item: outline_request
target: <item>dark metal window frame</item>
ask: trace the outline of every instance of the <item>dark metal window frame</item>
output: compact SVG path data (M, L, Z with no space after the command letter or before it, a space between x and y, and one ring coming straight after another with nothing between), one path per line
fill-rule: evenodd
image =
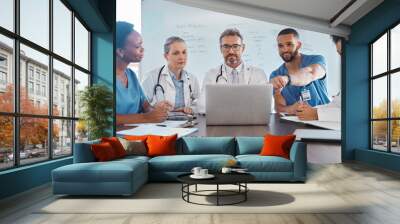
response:
M87 74L89 78L89 87L92 83L91 66L91 31L87 25L65 0L59 0L63 5L71 11L71 59L67 59L53 51L53 0L48 0L49 4L49 42L48 49L37 44L24 37L20 36L20 0L14 0L13 3L14 16L13 20L14 32L0 26L0 34L13 40L13 57L14 61L12 70L14 78L14 112L0 112L0 116L13 117L13 144L14 162L13 166L2 169L0 171L2 171L44 162L51 160L64 158L73 155L75 138L75 122L80 119L75 116L75 69ZM22 44L48 56L49 60L48 69L48 105L49 107L47 115L30 114L22 113L20 111L20 44ZM20 119L25 117L34 118L43 118L48 119L48 158L33 163L21 164L19 148L20 146ZM53 58L71 67L71 90L72 94L71 105L71 116L57 116L53 115ZM53 121L62 120L71 121L71 154L53 158L53 146L52 141ZM88 32L88 70L75 63L75 18L81 23Z
M400 117L392 117L391 104L391 80L392 76L400 71L400 67L391 69L391 31L400 24L400 21L398 21L392 25L379 35L375 39L369 43L369 70L370 68L369 75L369 97L370 101L369 114L370 114L369 119L370 129L369 142L371 150L381 151L383 150L374 149L373 126L373 122L382 121L387 121L387 137L386 141L387 147L387 153L399 154L400 152L392 152L392 141L391 130L392 132L391 122L400 120ZM387 93L387 118L373 118L373 95L374 91L373 85L373 81L382 77L386 77ZM386 71L382 73L378 74L374 76L373 71L373 44L378 40L386 34L387 36L387 64Z

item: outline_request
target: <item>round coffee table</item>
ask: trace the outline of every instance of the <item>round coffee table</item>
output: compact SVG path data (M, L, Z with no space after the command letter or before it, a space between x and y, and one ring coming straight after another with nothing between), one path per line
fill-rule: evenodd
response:
M187 202L190 203L202 205L217 205L217 206L238 204L247 200L247 193L249 190L246 184L255 180L255 178L253 175L246 173L231 173L225 174L219 173L213 174L215 177L211 179L194 179L190 177L191 173L187 174L178 175L177 180L182 183L182 199ZM190 196L216 197L216 204L209 204L197 203L190 200ZM241 196L239 200L229 203L221 203L221 197L231 197L234 196ZM216 185L216 190L198 190L196 185ZM238 186L237 190L228 190L220 189L220 185L234 185ZM194 186L192 185L196 186L194 191L190 191L190 186ZM205 194L210 192L215 192L215 194Z

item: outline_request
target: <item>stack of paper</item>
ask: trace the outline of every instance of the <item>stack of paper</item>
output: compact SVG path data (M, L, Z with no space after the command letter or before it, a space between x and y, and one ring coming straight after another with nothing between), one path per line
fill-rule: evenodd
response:
M181 127L188 121L177 121L167 120L161 123L143 123L129 124L125 124L125 126L132 126L136 127L143 126L148 126L150 125L155 126L159 126L164 127L162 126L176 128Z
M303 123L319 127L332 130L341 130L341 126L340 122L321 121L313 120L315 121L305 121L299 120L297 116L284 116L286 117L281 117L281 119L296 122Z
M195 128L182 128L166 127L162 127L152 124L149 124L145 125L141 125L135 128L130 129L117 132L118 135L153 135L168 136L176 134L178 134L178 138L185 136L186 136L195 132L199 129Z

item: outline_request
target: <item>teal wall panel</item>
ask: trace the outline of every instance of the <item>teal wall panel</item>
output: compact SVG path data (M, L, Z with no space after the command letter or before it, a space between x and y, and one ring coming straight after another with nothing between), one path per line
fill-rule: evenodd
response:
M351 34L345 48L346 55L345 60L344 87L345 101L343 110L344 118L343 155L343 160L356 160L383 167L384 168L398 170L398 168L394 167L392 161L398 159L398 156L389 154L383 154L369 150L370 133L369 114L370 99L369 92L369 65L369 44L389 28L400 21L400 0L386 0L352 26Z
M113 47L116 6L116 0L90 0L86 1L78 0L66 0L79 15L92 32L92 39L91 37L92 49L91 54L92 60L91 69L93 74L92 79L93 83L103 83L110 87L110 89L114 90L114 58L114 52ZM21 167L0 172L0 199L16 194L47 183L51 180L51 171L56 168L62 166L67 165L72 163L72 157L56 160L54 160L32 165Z
M0 181L1 185L0 194L0 199L11 196L13 195L47 183L51 180L51 171L56 168L62 166L67 165L72 163L72 157L64 158L64 159L49 161L43 163L31 165L10 170L0 172Z
M366 163L371 165L376 166L395 171L400 172L400 155L373 150L363 149L356 149L355 152L355 160L358 161Z

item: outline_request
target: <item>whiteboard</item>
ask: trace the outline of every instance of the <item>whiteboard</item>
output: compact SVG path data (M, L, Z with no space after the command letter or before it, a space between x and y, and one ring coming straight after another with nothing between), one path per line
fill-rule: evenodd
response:
M146 73L155 68L159 68L166 63L163 54L163 45L166 39L171 36L179 36L185 40L188 48L188 61L186 70L195 75L198 79L201 86L205 74L209 69L214 68L224 62L219 47L219 36L226 28L238 28L242 34L246 48L242 59L248 64L260 67L264 70L268 78L272 71L278 68L283 62L278 53L276 38L279 31L287 27L262 21L195 8L174 3L162 0L142 0L142 34L144 42L145 55L140 66L140 71L139 78L143 80ZM311 31L296 29L299 33L303 45L300 51L305 54L319 54L325 57L327 64L327 79L329 95L336 95L340 90L340 56L337 54L336 49L329 35Z

